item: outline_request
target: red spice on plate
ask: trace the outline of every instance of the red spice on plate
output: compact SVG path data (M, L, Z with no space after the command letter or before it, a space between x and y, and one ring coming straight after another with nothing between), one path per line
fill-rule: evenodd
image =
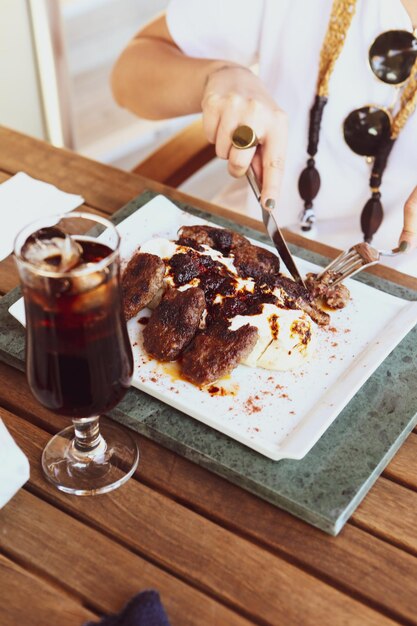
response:
M255 405L254 398L250 397L249 397L245 403L245 409L247 413L252 414L261 411L261 407L256 404Z

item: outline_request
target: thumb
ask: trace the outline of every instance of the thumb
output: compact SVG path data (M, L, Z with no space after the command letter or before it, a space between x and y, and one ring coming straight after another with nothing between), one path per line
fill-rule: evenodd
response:
M404 225L399 240L399 245L406 251L412 250L412 249L417 247L417 188L416 186L404 205Z

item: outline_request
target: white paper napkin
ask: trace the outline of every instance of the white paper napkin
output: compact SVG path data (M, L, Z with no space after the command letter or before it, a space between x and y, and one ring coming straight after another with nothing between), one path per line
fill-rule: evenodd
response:
M25 483L29 478L30 471L28 459L17 445L0 418L0 510Z
M25 225L31 221L51 214L71 211L82 204L84 200L81 196L64 192L52 185L35 179L20 171L5 182L0 185L0 209L2 217L0 232L0 261L12 252L14 240L17 234Z

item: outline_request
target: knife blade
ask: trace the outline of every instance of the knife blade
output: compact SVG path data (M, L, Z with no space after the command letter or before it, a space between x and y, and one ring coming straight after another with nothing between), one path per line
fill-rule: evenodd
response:
M304 287L306 287L303 279L300 274L290 251L273 214L263 207L261 201L261 193L259 184L255 173L252 166L250 166L246 175L249 183L257 199L262 211L262 216L265 227L278 253L291 275L295 282L299 283Z

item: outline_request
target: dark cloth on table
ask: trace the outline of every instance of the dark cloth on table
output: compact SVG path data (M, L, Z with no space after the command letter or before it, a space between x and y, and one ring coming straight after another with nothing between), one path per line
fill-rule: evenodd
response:
M98 622L88 622L83 626L171 626L157 591L152 590L148 590L140 593L132 598L125 606L120 613L104 617Z

